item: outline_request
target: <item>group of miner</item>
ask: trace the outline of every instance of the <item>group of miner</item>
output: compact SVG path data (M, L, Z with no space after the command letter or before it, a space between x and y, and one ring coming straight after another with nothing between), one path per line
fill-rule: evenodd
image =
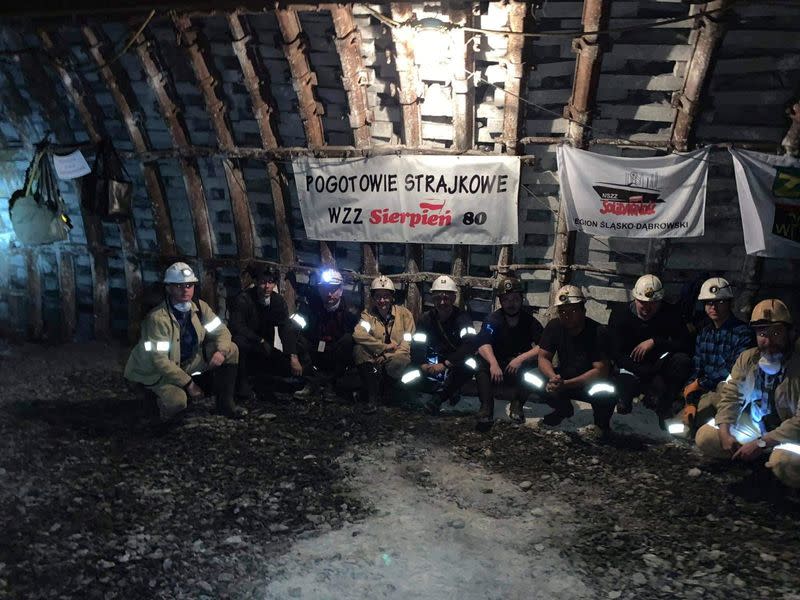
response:
M632 301L613 306L607 326L587 317L586 296L578 286L565 285L555 294L554 317L543 327L526 304L522 280L509 276L499 278L495 290L500 307L477 326L468 312L457 306L458 286L450 276L437 276L430 289L432 305L416 322L410 310L395 302L395 283L383 274L370 282L368 307L360 311L344 298L345 281L339 270L322 269L311 278L308 295L293 314L277 289L281 274L268 268L250 269L252 283L228 303L227 325L205 301L195 298L196 275L189 265L179 261L165 270L163 301L147 314L125 369L125 377L155 394L162 422L167 429L181 420L189 402L213 394L217 412L231 418L244 418L248 412L236 401L273 398L271 380L293 381L296 400L327 399L353 403L362 413L373 414L381 403L428 399L418 404L435 415L446 406L457 404L466 388L480 399L476 429L486 433L494 424L496 398L508 399L511 422L524 424L526 401L545 403L553 409L540 420L543 427L555 427L574 414L573 400L591 404L596 435L602 440L612 436L612 415L631 413L635 399L655 412L663 429L692 438L701 452L712 459L745 461L764 466L784 485L800 489L800 354L790 311L780 299L765 299L754 307L748 324L733 315L734 288L722 277L713 277L703 282L696 300L702 304L707 318L699 331L686 322L676 306L665 301L663 284L656 275L642 275L632 289Z

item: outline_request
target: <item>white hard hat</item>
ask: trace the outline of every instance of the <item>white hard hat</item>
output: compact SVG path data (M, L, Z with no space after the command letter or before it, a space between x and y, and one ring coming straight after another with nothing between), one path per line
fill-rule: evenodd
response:
M458 288L454 280L448 276L441 276L436 278L431 288L431 292L451 292L456 293L458 292Z
M183 262L175 262L166 269L164 279L164 283L172 284L189 283L196 283L199 281L194 272L189 265Z
M661 280L656 276L651 274L647 274L640 277L637 281L633 289L633 297L639 301L646 302L662 300L664 296L664 290Z
M342 284L344 280L340 272L334 269L324 269L319 275L318 282L318 286L327 285L338 286Z
M710 300L717 300L732 299L734 295L732 286L727 280L721 277L713 277L706 280L702 285L697 299L701 301Z
M386 290L395 291L395 287L392 281L387 277L382 275L375 278L372 282L370 288L372 292L379 290Z
M565 285L560 288L556 294L554 304L556 307L569 304L577 304L585 302L586 299L583 293L579 287L572 285Z

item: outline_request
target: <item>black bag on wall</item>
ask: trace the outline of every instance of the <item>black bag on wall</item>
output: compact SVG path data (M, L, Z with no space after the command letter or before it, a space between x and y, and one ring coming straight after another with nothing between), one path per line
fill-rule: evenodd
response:
M132 217L132 184L116 151L110 141L104 140L99 143L93 167L92 172L83 178L81 201L85 210L99 217L104 221L121 222Z

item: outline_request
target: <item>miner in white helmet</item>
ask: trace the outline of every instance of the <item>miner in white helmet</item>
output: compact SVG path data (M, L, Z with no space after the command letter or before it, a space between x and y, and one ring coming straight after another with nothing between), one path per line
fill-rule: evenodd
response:
M353 332L359 320L360 311L350 306L344 295L344 279L340 271L330 268L324 268L316 274L316 283L310 291L309 297L303 301L292 318L300 332L298 347L300 354L308 356L308 361L315 366L306 386L294 394L295 399L306 400L321 396L325 386L330 386L344 397L351 394L358 386L358 377L351 374L354 369L353 354Z
M432 413L438 414L441 405L445 402L455 405L459 399L459 392L463 385L473 377L477 367L475 342L477 333L471 317L468 313L455 305L458 289L454 279L443 274L435 279L430 290L433 303L433 307L420 318L411 341L412 367L420 372L421 376L414 384L421 381L420 388L435 394L428 407Z
M733 315L731 303L734 297L733 288L727 280L721 277L713 277L703 282L697 299L703 303L705 312L710 322L701 330L696 340L692 371L683 392L685 407L681 414L684 425L691 430L696 422L702 424L714 415L720 397L719 393L732 368L735 361L742 352L756 345L752 329L745 323Z
M571 400L580 400L593 406L594 422L604 437L610 433L610 422L617 400L615 387L610 383L610 361L605 328L597 322L586 317L585 296L579 287L572 285L564 285L557 291L554 303L558 317L549 321L545 327L539 342L538 370L542 377L531 377L529 383L544 393L544 400L553 407L554 411L543 418L543 423L552 426L573 415L574 411ZM558 355L558 367L554 366L553 359Z
M178 416L187 406L187 399L198 399L205 395L203 388L211 387L216 395L217 411L229 417L241 417L247 413L244 409L236 406L234 398L239 352L226 325L202 299L193 300L197 278L189 265L177 261L167 269L164 276L165 300L147 314L142 323L140 339L131 353L125 368L125 378L144 385L156 395L162 421L166 423Z
M390 278L380 275L373 280L370 287L371 305L363 311L353 334L355 363L358 368L362 383L361 398L365 404L364 413L374 413L381 393L381 387L393 386L399 382L405 373L410 362L410 338L415 332L414 318L408 309L394 304L395 286Z
M765 481L759 479L759 468L763 463L784 484L793 488L800 488L800 354L794 340L793 319L786 305L776 298L759 302L753 309L750 324L755 333L757 346L742 353L734 363L729 380L723 386L715 420L701 427L696 434L696 443L701 452L715 459L739 460L754 464L755 482L746 482L747 491L755 492Z
M608 327L612 359L619 370L614 379L619 397L617 408L618 413L625 414L631 411L633 398L643 392L645 405L656 411L661 425L665 428L664 419L673 415L672 403L678 400L691 368L691 359L688 354L691 344L688 328L676 307L664 301L664 290L661 280L655 275L647 274L638 279L633 289L633 302L615 306L610 316Z

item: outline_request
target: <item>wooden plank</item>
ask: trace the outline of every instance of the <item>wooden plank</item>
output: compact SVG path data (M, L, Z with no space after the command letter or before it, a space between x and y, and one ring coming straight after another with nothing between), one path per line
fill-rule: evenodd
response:
M226 151L233 149L235 144L229 120L227 107L219 92L221 88L218 79L212 72L206 57L210 52L207 41L203 40L197 29L187 15L173 15L173 22L180 37L181 44L187 51L191 65L199 85L220 149ZM252 216L243 174L238 161L226 158L222 161L230 199L237 244L238 255L243 259L252 258L255 253L255 240Z
M57 250L58 269L59 279L59 291L61 303L61 337L63 341L72 341L75 335L77 318L76 303L76 291L75 270L72 256L70 254L63 252Z
M452 72L452 81L451 86L453 93L452 103L453 113L453 145L456 150L462 151L473 148L475 125L475 98L474 79L470 74L476 70L473 42L476 34L458 29L453 29L450 33L450 44ZM450 19L453 24L459 27L474 27L474 18L471 12L466 10L450 10Z
M41 275L38 264L38 252L29 248L25 248L24 254L26 269L27 311L28 324L27 331L28 337L33 340L42 340L44 333L43 308L42 285Z
M65 69L62 63L52 57L66 54L66 50L57 35L40 30L39 35L44 47L50 53L52 65L57 71L64 86L92 141L97 144L101 139L109 137L100 118L103 114L93 95L78 73L72 74ZM108 295L108 282L97 282L94 277L108 274L107 257L98 250L103 244L103 236L102 225L98 217L87 212L81 202L81 212L92 266L93 280L93 298L95 314L95 336L99 339L107 339L110 334L110 309ZM128 311L129 329L133 341L138 338L138 330L141 318L143 289L142 276L137 257L138 246L132 221L129 220L118 225L123 253L128 301ZM106 309L98 309L102 304Z
M89 52L97 65L99 72L111 94L125 126L136 153L143 154L151 150L147 133L139 124L139 120L136 115L139 111L134 111L131 98L136 98L131 91L130 82L122 70L115 66L107 64L102 48L107 42L104 36L89 26L84 26L81 30L89 46ZM158 246L162 255L175 255L177 250L171 218L164 193L164 188L157 165L151 164L155 159L146 160L143 156L141 166L146 188L151 205Z
M216 279L212 273L205 273L204 261L213 257L213 236L207 202L197 160L193 158L181 158L179 161L184 182L189 209L194 226L195 238L198 257L201 262L201 297L212 306L216 306ZM189 135L181 118L177 100L171 95L175 85L169 82L169 71L160 64L156 55L151 49L152 44L142 32L135 40L135 48L143 67L147 82L155 96L162 116L167 126L173 145L180 151L190 148Z

